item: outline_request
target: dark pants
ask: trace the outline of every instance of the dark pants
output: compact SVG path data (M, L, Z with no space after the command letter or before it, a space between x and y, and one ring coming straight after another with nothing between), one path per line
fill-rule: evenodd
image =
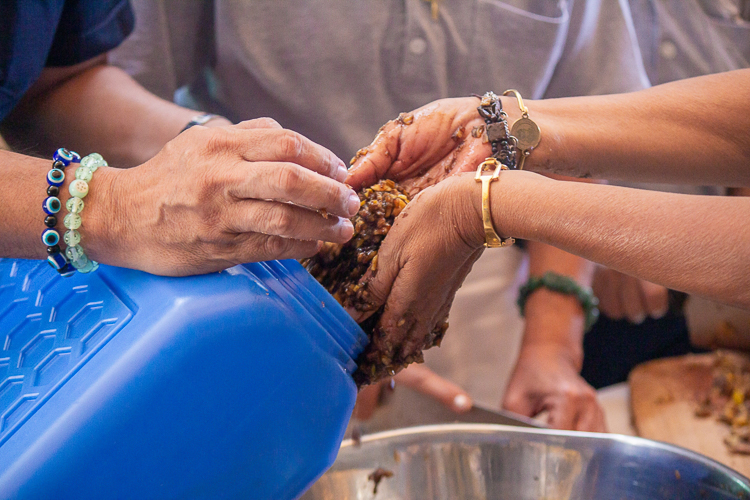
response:
M613 320L602 316L584 338L584 360L581 374L585 380L595 388L599 388L626 381L629 373L637 364L653 359L696 352L690 345L685 319L681 312L671 310L668 314L657 320L649 318L637 326L624 320Z

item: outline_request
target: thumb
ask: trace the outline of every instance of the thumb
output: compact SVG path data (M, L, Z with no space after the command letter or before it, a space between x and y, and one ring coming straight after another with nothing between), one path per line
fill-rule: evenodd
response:
M393 377L398 383L422 393L439 401L444 405L455 412L460 413L467 411L473 406L472 400L468 393L457 385L443 378L428 368L422 365L413 365Z
M386 176L397 156L399 149L399 143L401 124L398 120L391 120L383 126L371 144L365 148L361 149L354 158L346 182L356 191L366 186L373 185Z

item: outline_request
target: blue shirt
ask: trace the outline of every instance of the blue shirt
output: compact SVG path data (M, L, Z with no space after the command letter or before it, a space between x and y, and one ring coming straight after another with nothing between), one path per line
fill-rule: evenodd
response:
M1 0L0 5L0 121L8 115L24 94L38 78L45 67L75 65L107 52L121 43L134 28L134 16L127 0Z

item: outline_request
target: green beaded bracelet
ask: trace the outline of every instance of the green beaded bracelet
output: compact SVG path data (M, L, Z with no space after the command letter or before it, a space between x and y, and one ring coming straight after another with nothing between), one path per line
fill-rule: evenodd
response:
M107 162L97 152L84 157L75 172L75 179L69 185L70 198L66 201L66 207L69 213L65 216L63 223L67 230L64 235L63 239L68 246L65 252L71 265L80 272L85 273L95 271L98 267L98 263L88 258L80 244L81 236L78 230L82 223L81 213L84 208L84 199L89 191L89 184L96 170L102 166L107 166Z
M584 311L585 319L585 331L589 331L599 317L599 311L597 307L599 302L590 287L583 287L570 277L549 271L540 277L532 276L528 280L519 290L519 296L517 302L520 309L521 316L525 316L525 306L529 296L538 289L543 287L556 292L568 295L572 295L576 297L580 303Z

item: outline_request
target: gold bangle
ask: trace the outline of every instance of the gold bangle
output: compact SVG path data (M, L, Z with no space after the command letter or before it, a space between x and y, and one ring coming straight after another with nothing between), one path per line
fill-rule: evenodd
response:
M522 170L525 159L530 155L532 151L539 143L541 139L541 133L540 128L534 121L529 118L528 109L524 104L520 93L514 89L510 89L503 92L504 97L513 93L517 99L519 107L522 113L522 117L511 125L511 135L516 138L519 154L518 169Z
M512 237L502 238L496 232L492 223L490 204L490 186L493 181L498 181L500 170L508 170L507 166L503 165L495 158L489 157L478 166L475 177L475 180L482 183L482 211L483 223L485 234L485 247L490 248L495 248L513 245L515 241Z

